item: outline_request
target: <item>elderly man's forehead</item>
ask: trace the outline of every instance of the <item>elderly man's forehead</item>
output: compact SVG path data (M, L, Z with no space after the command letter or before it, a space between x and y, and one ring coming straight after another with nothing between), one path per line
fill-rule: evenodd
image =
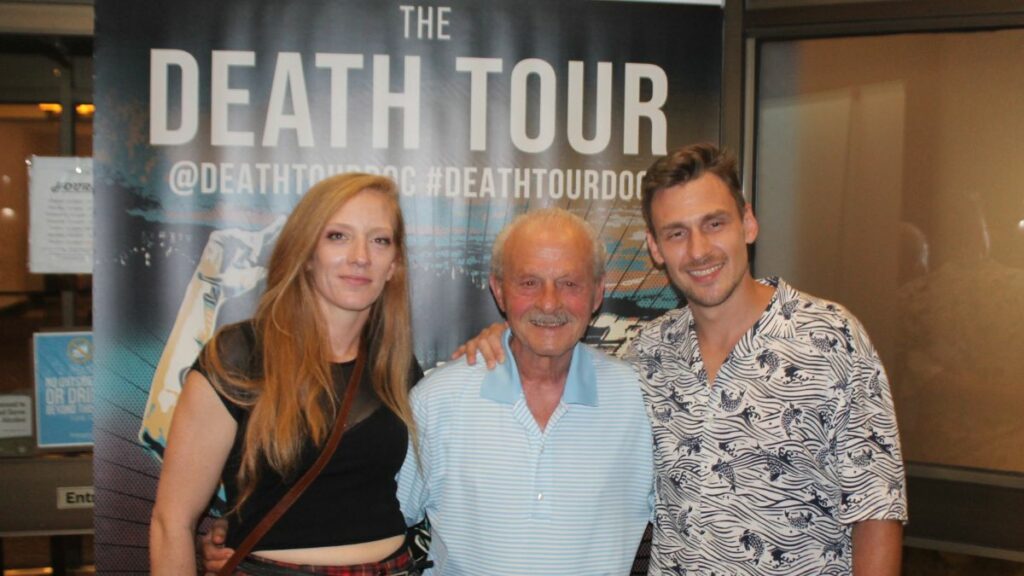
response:
M567 272L591 274L593 265L591 238L586 233L572 228L539 227L534 230L518 229L509 238L507 250L504 257L507 266L516 268L533 263L558 261L561 269Z
M577 226L567 222L546 222L539 220L525 222L513 230L508 240L518 245L529 244L537 245L542 244L554 247L576 248L581 247L590 249L590 238L586 231Z

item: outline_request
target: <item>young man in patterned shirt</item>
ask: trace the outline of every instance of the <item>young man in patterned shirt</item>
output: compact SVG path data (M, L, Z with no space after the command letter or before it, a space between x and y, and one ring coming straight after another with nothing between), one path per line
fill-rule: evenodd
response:
M654 261L685 296L688 305L667 313L644 327L632 344L631 355L639 371L654 436L658 486L650 574L898 574L906 504L903 467L891 395L884 369L860 322L839 305L801 293L779 279L754 280L749 273L748 247L758 236L758 223L741 192L734 157L707 143L682 148L655 162L644 177L642 210L648 228L647 243Z

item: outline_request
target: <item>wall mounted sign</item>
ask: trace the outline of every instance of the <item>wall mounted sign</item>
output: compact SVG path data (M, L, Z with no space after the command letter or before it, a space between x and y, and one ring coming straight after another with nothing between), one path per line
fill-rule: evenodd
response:
M47 157L33 156L29 162L30 221L29 234L29 268L32 273L41 274L51 273L62 274L91 274L93 251L93 171L91 158L67 157Z
M93 344L91 332L52 332L34 334L34 358L37 432L37 444L41 448L80 447L93 445Z

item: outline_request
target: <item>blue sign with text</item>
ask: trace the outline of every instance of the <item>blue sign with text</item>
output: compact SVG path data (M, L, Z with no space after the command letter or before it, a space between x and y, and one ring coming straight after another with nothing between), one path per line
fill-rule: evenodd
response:
M92 426L93 422L93 344L91 332L53 332L34 334L34 351L37 439L38 447L45 448L90 446L93 442Z

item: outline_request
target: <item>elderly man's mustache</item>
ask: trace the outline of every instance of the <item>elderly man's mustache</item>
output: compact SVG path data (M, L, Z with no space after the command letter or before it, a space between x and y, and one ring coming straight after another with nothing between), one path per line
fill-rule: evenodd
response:
M571 319L570 315L563 311L548 313L537 311L533 311L526 315L525 320L535 325L545 327L555 327L567 324Z

